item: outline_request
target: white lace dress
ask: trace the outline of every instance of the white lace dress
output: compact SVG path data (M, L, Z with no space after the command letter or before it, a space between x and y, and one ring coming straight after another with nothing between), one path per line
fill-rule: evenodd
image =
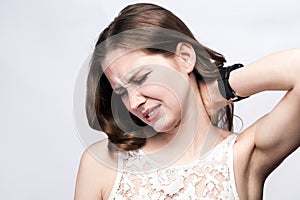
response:
M199 199L216 199L229 200L230 199L239 200L235 185L233 169L233 145L236 139L236 135L232 134L215 147L209 152L197 160L190 164L182 166L168 167L149 172L144 172L139 169L151 167L152 163L148 160L143 158L145 157L141 150L132 151L124 153L120 153L118 157L118 173L111 193L109 199L146 200L157 200L174 199L178 200Z

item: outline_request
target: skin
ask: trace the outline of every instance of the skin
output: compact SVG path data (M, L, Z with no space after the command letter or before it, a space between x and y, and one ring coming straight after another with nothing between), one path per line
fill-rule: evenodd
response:
M106 69L105 73L116 94L120 96L125 106L131 113L135 115L143 121L155 128L156 131L168 133L179 123L178 116L181 116L180 105L173 91L175 89L171 83L178 79L183 79L183 77L177 76L174 74L178 71L172 70L171 66L173 63L161 56L151 56L141 52L133 52L118 59ZM154 108L157 108L158 112L158 116L150 121L150 119L144 116L148 111ZM160 79L165 79L163 75L168 73L171 74L171 80L165 80L164 83L156 81ZM181 87L182 90L186 91L184 87ZM132 77L133 77L131 81L127 81ZM149 63L155 63L152 65ZM146 63L149 65L144 65Z
M188 154L196 154L205 135L204 133L211 124L208 118L204 107L200 100L201 99L196 81L194 76L191 72L193 65L187 65L185 61L180 57L176 56L171 58L167 58L159 54L151 55L138 51L126 54L117 58L113 63L106 67L105 73L116 94L119 94L124 104L129 111L154 128L158 133L151 137L143 148L144 152L152 152L157 151L156 155L152 155L156 162L170 162L167 155L173 154L177 151L176 155L181 154L193 139L197 133L197 139L194 143L194 150ZM152 110L157 107L157 111L153 114L154 118L150 120L143 115ZM186 159L194 158L196 156L186 155ZM198 130L200 125L202 130ZM173 145L169 145L172 140ZM117 53L112 52L113 56ZM186 144L181 141L189 142ZM184 44L183 48L187 48Z
M240 199L262 199L263 187L266 178L286 157L300 146L300 126L299 122L300 114L300 82L297 76L300 72L300 49L292 49L273 54L231 72L229 83L238 96L249 96L267 90L286 90L286 94L270 113L263 116L242 132L238 136L234 146L234 169L236 185ZM199 115L197 119L201 121L201 129L196 129L197 133L195 140L175 165L186 164L196 159L201 151L205 151L203 140L210 136L210 141L214 141L208 149L224 140L231 133L212 126L211 121L214 121L217 111L227 104L232 103L223 98L218 91L216 81L207 85L197 82L192 72L195 62L195 53L189 44L179 43L176 51L176 55L173 59L167 61L161 57L151 57L151 60L159 61L168 63L156 63L175 68L183 79L188 81L192 89L186 90L187 94L193 91L196 95L194 99L198 103ZM75 195L75 200L88 199L107 199L113 186L116 175L116 171L96 159L90 152L102 152L95 157L104 158L110 162L110 166L116 165L117 161L115 156L110 154L106 147L108 141L104 140L93 145L83 153L77 179ZM178 121L184 115L182 110L171 111L165 106L166 125L163 132L152 138L143 149L147 153L161 148L169 143L176 133ZM122 99L127 108L139 116L138 110L143 103L164 102L164 98L157 93L152 94L153 99L149 99L141 93L137 95L129 91L128 98ZM116 70L113 74L118 77L130 68L122 59L124 72L117 74ZM111 76L110 81L113 88L116 81ZM130 58L131 64L140 60ZM134 58L145 57L140 55ZM173 101L174 105L179 102ZM164 88L160 88L162 93Z

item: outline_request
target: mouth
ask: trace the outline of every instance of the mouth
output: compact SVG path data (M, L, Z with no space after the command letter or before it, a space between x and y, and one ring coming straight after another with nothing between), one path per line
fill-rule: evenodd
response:
M156 106L150 109L147 109L143 114L144 118L148 121L146 122L151 122L158 114L159 113L159 109L157 109L161 106L159 105L157 106Z

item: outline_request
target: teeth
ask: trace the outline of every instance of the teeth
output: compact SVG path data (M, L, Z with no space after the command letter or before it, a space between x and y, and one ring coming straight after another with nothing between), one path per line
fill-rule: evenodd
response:
M148 115L148 117L150 117L154 114L157 109L158 108L153 109Z

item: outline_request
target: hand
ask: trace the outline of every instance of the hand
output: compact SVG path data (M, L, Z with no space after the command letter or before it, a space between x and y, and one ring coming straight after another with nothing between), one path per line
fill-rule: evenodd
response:
M218 84L217 80L210 82L207 83L203 81L199 82L200 93L202 98L202 100L208 115L211 120L212 124L216 124L218 121L218 114L221 109L227 105L231 104L232 102L231 100L227 100L223 97L219 91Z

